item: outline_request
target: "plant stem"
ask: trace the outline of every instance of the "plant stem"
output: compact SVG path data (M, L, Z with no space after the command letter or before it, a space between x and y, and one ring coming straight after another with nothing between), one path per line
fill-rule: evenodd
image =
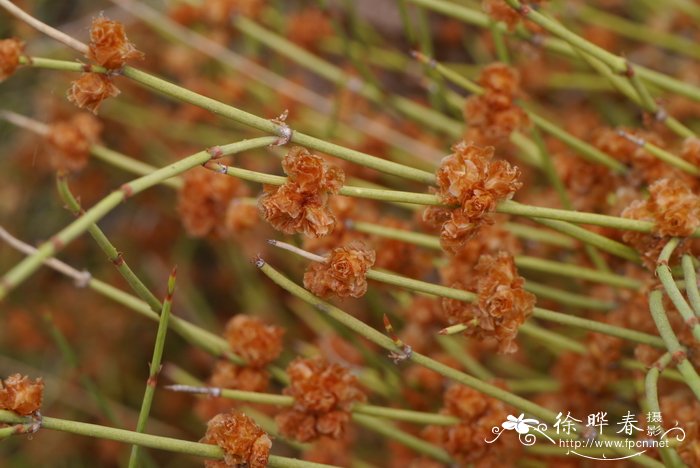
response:
M125 261L122 254L117 250L97 224L92 224L87 230L107 257L109 261L113 264L135 293L150 306L153 311L160 311L162 304L143 283ZM67 179L65 174L59 173L57 177L57 187L62 200L70 211L77 217L84 213L79 203L70 190L67 183Z
M700 400L700 377L692 365L687 358L685 350L681 345L676 336L672 328L662 304L663 296L662 290L651 291L649 298L649 306L652 317L668 351L674 358L677 362L676 367L685 379L687 384L693 392L698 400Z
M387 424L384 420L369 416L354 413L352 416L353 421L367 428L388 438L395 440L419 453L424 454L434 459L447 464L452 464L453 461L449 454L442 448L432 444L420 438L403 431L399 430L391 424Z
M663 370L672 362L672 355L667 352L660 357L652 366L648 371L645 378L645 394L649 412L661 414L661 410L658 398L658 379L662 370ZM682 463L675 449L671 447L664 447L660 451L666 462L673 460L670 466L682 466Z
M169 277L167 294L162 306L150 368L149 376L143 398L135 432L144 433L155 393L158 378L161 368L161 364L172 304L172 298L175 289L176 275L176 269L173 269ZM129 468L136 468L139 457L139 445L133 445L129 461Z
M179 174L210 160L213 154L222 156L266 146L277 140L273 137L262 137L201 151L183 159L123 185L117 190L104 198L75 221L52 237L50 241L43 243L34 254L30 255L5 274L0 280L0 301L6 296L8 292L17 286L32 274L42 263L84 232L122 202L128 198L145 190L171 177Z
M656 273L664 288L667 294L691 331L696 341L700 342L700 322L686 300L675 282L668 263L673 252L680 241L678 238L672 238L665 246L662 250L657 264Z
M172 391L215 396L240 401L286 407L292 406L295 399L291 396L220 388L185 385L171 385L164 388ZM353 406L351 412L371 416L377 416L395 420L423 424L446 425L453 425L459 422L459 419L453 416L372 405L370 404L358 403Z
M700 291L698 287L696 270L691 257L688 255L683 255L682 260L682 265L686 287L686 291L690 303L695 313L696 317L700 318Z
M99 425L43 416L41 416L41 427L53 430L91 437L138 445L144 447L212 459L223 459L224 451L218 446L141 433ZM271 455L267 466L271 468L339 468L331 465L309 462L301 460ZM34 422L31 418L19 416L9 411L0 410L0 422L12 424L30 424Z

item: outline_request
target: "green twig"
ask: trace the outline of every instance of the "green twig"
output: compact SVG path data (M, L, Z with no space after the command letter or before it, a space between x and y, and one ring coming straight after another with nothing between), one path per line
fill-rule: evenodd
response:
M172 298L175 290L176 274L176 269L173 269L168 280L168 290L162 306L150 368L149 375L141 406L136 428L136 432L143 433L145 430L157 384L158 376L161 369L161 364L172 304ZM140 449L138 445L133 445L129 461L129 468L135 468L138 462Z

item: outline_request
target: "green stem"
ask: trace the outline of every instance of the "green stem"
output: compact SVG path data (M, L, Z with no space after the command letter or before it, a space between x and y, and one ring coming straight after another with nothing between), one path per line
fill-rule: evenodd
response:
M661 337L669 353L676 359L678 363L676 367L686 380L686 384L690 387L698 400L700 400L700 377L687 358L685 350L681 345L676 336L669 321L663 306L663 294L661 290L651 291L649 298L649 305L651 314Z
M253 21L239 14L233 21L234 25L243 33L252 37L279 53L337 85L345 87L363 97L377 104L384 104L388 103L399 111L416 121L430 128L444 132L452 136L459 136L462 132L462 124L434 110L421 105L409 99L398 96L384 96L381 90L357 78L349 78L344 70L318 57L293 43L282 36L276 34L260 26ZM423 180L415 179L430 184L435 180Z
M151 173L158 169L158 168L103 146L99 145L94 145L90 147L90 153L96 158L112 166L133 174L143 176ZM183 181L179 178L170 178L160 183L174 189L180 189L183 185Z
M587 230L577 225L562 221L551 219L539 218L535 218L534 221L555 230L598 248L612 254L635 263L641 264L641 260L637 251L630 247L601 235Z
M278 124L186 89L162 79L131 67L125 67L122 74L143 86L170 97L174 99L200 107L215 114L276 136L284 141L289 137L290 130L287 126ZM428 184L433 184L435 180L434 174L389 161L328 142L300 132L292 131L290 141L346 160L367 167L386 173ZM84 71L84 66L78 63L33 57L24 57L20 63L35 67L78 72ZM91 66L91 72L106 73L102 67Z
M419 453L426 455L434 459L447 464L453 463L453 460L445 450L422 439L400 430L380 419L365 415L353 414L351 419L357 423L388 438L395 440Z
M208 395L213 395L234 400L269 405L288 407L294 405L294 397L291 396L211 387L201 387L199 382L195 383L191 381L186 385L172 385L165 388L180 392ZM351 408L353 413L371 416L377 416L395 420L421 424L448 425L458 424L459 419L453 416L409 410L385 407L361 403L357 403Z
M262 137L201 151L183 159L123 185L117 190L104 198L75 221L52 237L50 241L43 243L34 254L30 255L5 274L0 280L0 301L6 296L8 292L20 284L42 265L41 264L88 229L108 213L129 197L139 193L169 178L205 163L211 159L213 154L222 156L266 146L277 140L273 137Z
M696 270L691 257L685 254L682 258L682 265L684 276L687 295L690 303L695 313L696 317L700 318L700 291L698 287Z
M658 380L661 373L672 361L672 355L667 352L658 359L647 372L645 379L645 388L646 400L649 412L661 414L661 410L658 398ZM669 466L682 466L682 463L675 449L670 447L665 447L660 450L663 457ZM672 459L673 463L669 463Z
M150 368L149 376L144 394L136 427L136 432L142 433L145 432L147 422L150 412L161 367L161 364L172 304L172 298L175 289L176 271L174 268L169 278L167 295L162 306ZM140 449L138 445L133 445L129 461L129 468L135 468L138 462Z
M43 416L40 421L42 428L130 444L134 444L144 447L212 459L223 459L224 451L218 446L141 433L99 425ZM294 459L290 458L271 455L269 459L268 467L275 468L328 468L333 466ZM0 410L0 422L12 424L30 424L34 422L31 418L19 416L9 411Z
M135 293L150 306L153 311L160 311L162 306L161 303L150 290L142 282L125 261L122 254L117 250L97 224L93 224L86 229L107 257L109 261L113 264ZM60 173L57 177L57 187L62 200L74 216L81 216L84 212L78 201L72 194L68 185L66 175Z
M287 278L262 260L258 259L256 264L265 275L278 285L295 296L316 307L331 317L375 344L391 352L402 352L390 338L331 304L318 298L311 293ZM523 411L547 421L555 422L556 414L525 399L447 366L417 352L413 352L409 355L408 359L435 371L448 378L473 388L476 390L505 402Z
M700 342L700 324L698 319L681 292L675 282L670 268L668 263L673 252L680 241L678 238L672 238L665 246L660 254L656 270L656 274L663 286L667 294L691 331L696 341Z

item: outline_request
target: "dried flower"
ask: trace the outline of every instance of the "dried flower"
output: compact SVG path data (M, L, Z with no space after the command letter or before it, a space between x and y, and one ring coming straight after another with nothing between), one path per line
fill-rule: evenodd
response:
M99 120L89 114L81 113L75 115L68 120L56 122L50 125L47 139L51 153L51 164L54 169L76 171L82 169L87 163L90 147L98 141L102 126Z
M700 224L700 198L680 179L665 178L656 181L649 186L650 197L648 201L648 208L654 215L657 223L656 229L659 234L667 236L688 237Z
M247 192L247 188L240 180L201 168L195 168L184 175L184 185L178 195L178 210L182 218L183 224L188 234L195 237L204 237L211 234L215 236L222 236L226 231L225 219L229 205L236 196L244 196Z
M507 138L513 131L527 127L530 123L528 115L514 103L521 93L520 88L520 77L517 70L500 63L494 63L484 68L478 80L484 89L483 94L470 96L465 102L464 115L467 125L466 136L480 142L487 144L496 144Z
M358 241L345 246L334 249L325 263L317 262L310 263L304 276L304 286L316 295L322 297L326 297L334 294L339 297L352 297L359 298L367 292L367 283L366 278L367 270L375 263L375 252Z
M366 400L366 396L359 386L358 380L344 367L338 364L330 364L321 358L311 359L297 358L288 365L287 372L291 382L283 394L294 396L294 404L291 409L283 411L275 418L282 435L304 442L311 441L323 435L336 439L342 436L346 422L351 418L349 412L354 402L362 402Z
M280 187L264 185L264 194L259 198L258 206L262 216L277 230L289 234L301 232L310 237L321 237L331 233L335 224L335 218L328 206L328 196L339 191L344 181L344 173L339 169L327 165L319 156L309 153L305 148L293 147L283 159L283 168L288 177L287 182Z
M112 21L101 16L94 19L91 26L89 49L86 56L100 65L110 70L122 68L128 60L141 60L145 57L143 53L135 49L134 45L128 40L125 33L123 24L116 21Z
M435 225L441 227L441 244L445 250L454 253L475 235L481 225L491 223L490 213L494 211L498 202L512 198L514 193L523 184L518 180L521 173L519 169L502 160L492 161L493 151L491 147L483 148L463 141L453 146L453 153L443 159L437 173L438 194L442 202L449 205L462 205L453 210L445 207L429 207L424 213L424 220L430 221Z
M290 15L286 23L287 30L286 35L290 40L302 47L312 50L325 39L333 34L333 29L328 17L322 10L315 8L307 8L297 13Z
M261 319L240 314L232 318L226 326L224 336L228 341L233 351L246 360L249 366L261 368L276 359L282 352L284 329L273 325L266 325Z
M245 466L249 468L263 468L267 466L272 443L268 435L250 418L238 411L225 414L219 414L208 422L206 434L200 442L208 444L217 445L223 449L225 453L223 461L206 461L205 466L212 468Z
M0 40L0 82L2 82L14 73L19 64L19 59L23 52L25 43L15 38L9 38L7 39Z
M103 74L90 72L88 73L83 73L80 78L72 82L67 94L68 100L80 108L84 108L89 110L94 114L96 114L102 102L109 97L115 97L120 94L119 90L112 82L111 78Z
M14 374L0 382L0 409L10 410L22 415L29 415L34 413L40 409L42 403L44 384L41 378L32 381L27 376L23 376L19 374Z
M519 327L532 313L536 297L523 289L524 279L518 275L513 256L505 252L500 252L496 256L488 255L481 256L475 268L475 284L478 296L477 302L471 304L448 298L443 299L443 310L452 323L463 323L469 325L464 334L482 339L487 337L496 339L499 344L499 353L514 353L518 348L514 342ZM458 282L455 286L461 286Z
M239 199L233 199L228 205L225 216L225 228L228 234L234 235L247 231L253 228L259 222L258 210L255 205L242 201Z

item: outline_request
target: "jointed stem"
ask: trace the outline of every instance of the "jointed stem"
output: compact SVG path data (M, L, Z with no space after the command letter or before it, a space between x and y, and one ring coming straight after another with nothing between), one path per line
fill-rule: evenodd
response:
M145 430L153 399L161 367L161 363L172 303L172 297L174 293L176 276L176 270L174 269L171 274L168 283L168 290L166 298L163 302L152 358L150 365L150 371L142 402L141 408L136 428L136 432L143 433ZM133 445L129 461L129 468L136 468L139 457L139 445Z
M0 279L0 302L11 289L18 285L33 273L42 263L84 232L122 202L128 198L145 190L171 177L179 174L208 161L215 155L221 156L266 146L276 141L275 137L263 137L222 146L209 150L201 151L172 164L125 184L118 190L104 198L75 221L55 235L51 239L40 246L36 252L28 257L13 268Z

